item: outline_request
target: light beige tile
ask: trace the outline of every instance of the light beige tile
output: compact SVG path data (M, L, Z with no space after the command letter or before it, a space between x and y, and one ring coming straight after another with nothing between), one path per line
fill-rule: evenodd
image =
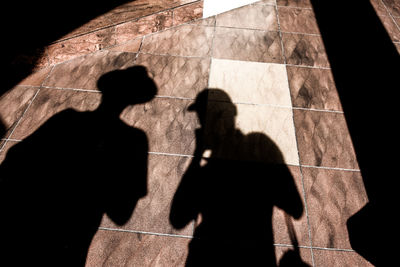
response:
M268 104L291 107L290 91L288 85L287 74L285 66L281 64L265 63L214 59L212 61L210 78L209 83L209 88L218 88L223 90L229 94L234 103ZM210 100L220 100L217 95L210 94Z
M261 155L261 158L255 160L268 161L269 154L279 155L279 158L284 158L276 161L298 166L299 162L295 134L292 112L291 108L284 108L261 105L238 104L234 105L232 103L215 101L210 101L207 106L206 135L205 140L224 140L218 148L213 150L211 157L221 158L238 158L247 157L247 154L254 154ZM232 142L227 141L233 136L243 136L251 134L258 137L259 142L245 145L254 147L246 147L240 150L242 155L237 155L235 151L239 151ZM241 133L232 133L229 127L234 119L236 130L240 130ZM264 139L266 143L259 143ZM239 144L242 142L235 142Z
M242 28L257 29L264 30L277 31L278 27L276 13L274 6L262 5L249 5L216 16L216 26L221 26Z

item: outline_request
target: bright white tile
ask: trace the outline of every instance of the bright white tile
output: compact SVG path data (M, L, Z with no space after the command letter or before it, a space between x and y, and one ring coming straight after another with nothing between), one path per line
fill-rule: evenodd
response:
M204 18L216 15L233 9L259 1L260 0L204 0L203 14L203 18Z

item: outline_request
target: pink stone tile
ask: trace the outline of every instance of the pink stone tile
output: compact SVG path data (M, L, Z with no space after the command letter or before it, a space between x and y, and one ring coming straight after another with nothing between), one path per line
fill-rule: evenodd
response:
M100 230L99 230L93 239L91 244L86 262L86 267L109 266L184 266L188 252L188 245L191 239L174 237L151 235Z
M49 87L68 88L94 90L98 90L97 85L98 79L104 74L114 70L127 68L134 65L136 54L132 53L109 51L105 50L90 54L56 65L43 85Z
M288 79L293 107L297 107L319 109L334 110L341 111L342 109L341 104L332 73L330 69L322 69L287 66Z
M45 80L51 71L52 69L52 67L47 67L34 72L28 76L19 83L19 85L40 86Z
M126 52L130 52L135 53L139 52L140 47L142 42L142 38L139 37L131 41L127 41L126 43L120 45L114 46L108 49L109 51Z
M291 8L282 7L278 8L280 27L281 27L281 31L286 32L308 33L309 34L319 34L319 29L315 18L314 13L311 9L303 9Z
M186 56L206 57L210 55L212 42L213 33L214 31L212 27L208 27L195 25L188 25L183 25L171 28L164 31L146 36L143 42L142 49L141 51L146 53L167 55Z
M195 98L200 91L207 87L209 74L210 63L210 59L204 58L192 58L169 56L162 56L146 54L140 54L136 60L136 64L145 66L147 69L150 77L153 78L158 88L158 95L163 96L169 96L191 98Z
M0 133L7 137L15 127L29 105L36 93L39 89L35 87L25 86L17 86L7 92L0 97L0 122L4 128L4 132Z
M101 95L97 93L79 92L71 90L63 90L42 88L36 97L32 104L15 130L10 138L22 140L33 133L50 118L56 114L66 109L71 108L81 111L95 110L100 103Z
M177 234L189 236L193 236L193 222L189 223L182 229L176 230L169 221L169 216L171 203L180 181L190 162L190 158L173 156L155 155L149 155L147 184L148 184L147 193L138 203L129 221L122 226L115 225L107 216L104 216L101 226L106 227L131 230L160 233L165 234Z
M70 39L53 44L48 46L47 48L50 64L56 64L62 62L84 55L97 51L102 49L116 44L114 33L114 28L106 28L108 29L101 30L81 36Z
M312 7L311 2L310 0L278 0L276 1L278 6L284 6L297 7L306 8L310 8Z
M177 7L177 8L173 10L173 24L174 26L178 25L198 19L202 18L203 12L203 2L201 1L199 2L198 2L180 7Z
M7 156L7 153L11 147L12 148L15 145L19 143L18 141L9 140L5 141L6 140L0 140L0 164L2 163Z
M344 267L370 267L374 266L359 255L355 252L340 251L336 251L318 250L315 249L313 250L315 265L318 266Z
M400 32L399 28L400 18L393 18L389 16L381 16L380 19L382 23L393 42L400 42Z
M384 3L389 10L392 16L396 17L400 17L400 3L396 0L383 0Z
M289 170L290 170L297 188L297 193L303 203L303 212L300 218L294 219L293 217L289 216L292 224L295 237L299 245L304 246L309 246L310 244L307 222L307 218L304 203L302 184L301 178L302 179L299 167L293 166L289 166ZM284 211L274 206L272 221L273 227L274 243L277 244L293 245L293 238L290 233L289 227L286 222L285 215Z
M294 248L288 247L275 246L275 252L278 266L287 267L291 266L295 267L309 267L313 266L312 260L311 251L310 249L300 248L297 252Z
M368 201L362 178L360 172L352 171L345 171L311 168L303 168L304 184L307 201L313 246L319 247L330 248L351 249L347 227L347 220L361 209Z
M374 9L378 15L379 16L389 16L389 14L382 0L370 0L370 2Z
M173 15L172 11L166 11L149 16L141 18L137 20L126 22L122 24L115 26L115 39L117 44L121 44L138 37L152 33L171 27L173 23L172 18L173 20Z
M339 113L316 111L298 110L294 110L294 120L301 164L305 165L331 167L351 169L358 169L358 165L354 149L345 119L344 114Z
M295 65L309 66L318 67L329 67L329 61L325 49L323 42L320 36L297 34L283 33L283 43L285 54L286 59L288 64Z

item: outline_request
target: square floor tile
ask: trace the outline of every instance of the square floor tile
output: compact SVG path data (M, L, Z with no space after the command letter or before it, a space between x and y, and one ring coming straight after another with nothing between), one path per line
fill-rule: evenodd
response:
M55 115L67 109L72 109L83 112L84 111L92 111L97 108L101 101L101 94L96 92L84 92L72 90L63 90L46 88L42 88L23 117L18 126L12 134L11 138L21 140L33 133L49 119Z
M130 52L135 53L139 52L140 47L142 42L142 37L139 37L120 45L117 45L107 49L107 50L111 51L124 52Z
M292 102L294 107L331 110L341 111L342 109L341 104L332 73L330 69L322 69L287 66L287 70Z
M42 84L45 80L52 69L52 67L47 67L34 72L23 79L19 84L19 85L34 86L41 86Z
M306 33L311 34L319 34L319 29L315 18L314 13L311 9L303 9L291 8L282 7L278 8L280 27L281 27L281 31L286 32Z
M289 247L277 246L275 247L275 251L277 262L277 266L308 266L313 266L312 259L311 250L306 248L300 248L298 252L295 252L293 248ZM285 259L289 259L288 263ZM295 255L295 257L292 256Z
M278 6L287 6L294 7L311 8L312 6L310 0L278 0L276 1Z
M278 29L276 11L274 6L262 5L248 5L216 16L216 26L221 26L239 28L243 28L264 30L277 31Z
M393 42L400 42L400 30L396 24L397 21L397 25L400 21L400 18L393 18L389 16L381 16L380 19L382 23L390 37Z
M107 216L104 216L101 225L103 227L131 230L169 234L177 234L191 236L193 235L193 222L188 223L183 229L174 229L169 220L172 200L180 182L181 178L184 174L192 158L175 156L156 155L150 154L148 160L147 195L140 199L135 209L128 222L122 226L115 225Z
M205 130L205 140L225 140L225 142L218 142L219 144L212 153L211 157L244 160L252 160L256 161L284 163L295 165L299 164L293 121L292 110L289 108L282 108L267 106L240 104L235 105L231 103L215 101L209 101L207 108L207 114ZM230 143L231 138L229 128L236 120L236 129L240 130L242 135L251 135L257 139L246 143L245 138L235 138Z
M172 153L177 154L191 155L195 147L195 136L194 132L198 125L196 113L187 111L187 108L194 102L190 100L167 98L160 98L156 97L150 102L143 104L131 106L127 107L122 113L120 117L125 123L134 127L141 129L146 132L149 142L149 151L154 152Z
M198 92L207 87L208 83L209 72L211 59L209 58L193 58L170 56L162 56L146 54L140 54L136 60L136 64L145 66L147 68L148 74L154 81L158 88L158 95L163 96L169 96L191 98L195 98Z
M368 201L362 178L360 172L356 171L345 171L311 168L302 168L304 180L305 194L306 194L308 211L312 240L314 246L328 248L351 249L347 227L347 220L361 209Z
M66 61L81 56L98 51L102 49L116 44L114 27L111 27L103 29L70 39L52 44L47 47L47 52L49 59L51 65Z
M104 74L117 69L121 69L133 66L137 54L109 51L101 51L96 53L90 54L56 65L46 81L44 82L44 86L65 88L69 88L93 90L97 90L97 80Z
M214 29L211 27L207 27L199 25L183 25L171 28L164 31L152 34L145 37L142 46L141 51L145 53L166 55L187 56L205 57L210 56L212 40Z
M286 212L278 207L274 207L272 220L274 239L274 243L276 244L293 245L293 238L289 229L291 226L287 224L285 217L286 213L290 210L295 209L295 207L299 207L299 204L302 205L302 213L300 218L294 218L289 214L288 214L291 222L293 226L292 230L296 240L300 246L309 246L310 242L308 230L308 225L306 212L305 201L303 195L303 191L302 178L299 166L287 166L292 175L297 191L298 192L292 191L289 194L289 186L286 186L286 189L283 189L285 197ZM301 202L296 204L296 200Z
M279 63L283 63L280 37L278 32L267 32L255 30L243 29L225 28L217 27L216 29L212 55L214 58L261 62Z
M7 153L11 147L12 148L15 145L21 142L18 141L10 140L0 140L0 165L7 156Z
M174 237L152 235L133 233L128 233L104 230L99 230L94 237L91 243L86 262L86 267L109 266L184 266L188 252L188 246L191 239Z
M355 266L360 267L370 267L374 266L366 260L361 256L355 252L340 251L336 251L320 250L315 249L313 250L315 266L324 266L341 267L346 266L351 267Z
M280 64L265 63L241 61L216 59L212 59L209 88L218 88L223 90L230 96L231 100L235 103L269 104L282 106L291 107L291 103L286 70L285 66ZM217 93L208 95L210 100L220 100Z
M199 19L203 17L203 1L199 1L201 2L195 2L195 3L179 7L173 10L173 22L174 26L179 25L183 23L193 21L197 19Z
M384 3L389 10L389 11L392 15L396 17L400 17L400 3L396 0L383 0Z
M320 36L297 34L283 33L282 37L283 39L283 43L287 64L296 65L310 66L317 67L329 67L329 63L322 40Z
M25 86L17 86L7 92L0 97L0 123L3 129L1 129L1 134L0 138L7 138L18 122L35 95L39 88L35 87Z
M119 44L124 43L135 38L148 34L155 32L157 32L170 27L173 25L173 15L172 11L163 12L148 16L133 21L129 21L115 26L115 35L116 43Z
M378 15L379 16L390 16L386 8L384 2L383 4L382 0L370 0L370 2Z
M344 114L339 113L301 110L294 110L294 121L296 129L297 140L299 147L300 162L304 165L332 167L351 169L358 169L358 165L355 153L345 119Z
M203 16L204 18L222 13L236 8L256 2L258 1L256 0L221 0L217 1L211 0L204 0L204 7Z

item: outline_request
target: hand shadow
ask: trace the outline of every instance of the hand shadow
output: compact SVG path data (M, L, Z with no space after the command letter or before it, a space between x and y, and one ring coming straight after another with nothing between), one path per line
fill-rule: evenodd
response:
M202 128L196 130L196 149L191 163L183 177L172 202L170 217L171 224L177 229L181 229L194 220L196 224L194 236L189 246L189 254L185 266L276 266L276 260L272 227L272 215L273 207L277 206L296 219L300 218L303 212L303 205L292 176L288 168L284 163L283 157L279 149L273 141L264 134L255 132L245 135L239 130L235 128L236 107L226 93L219 89L206 89L197 96L195 103L188 109L196 111ZM211 93L218 101L208 101L208 97ZM211 154L206 157L204 153Z
M80 112L70 109L65 110L52 117L34 133L10 149L0 167L1 229L1 262L18 261L18 265L25 266L37 265L44 266L84 266L89 245L105 213L117 224L122 225L129 220L138 200L147 194L147 171L148 141L145 133L141 130L134 128L120 120L119 116L126 106L147 102L155 96L157 89L153 80L148 77L146 69L140 65L123 70L113 71L102 76L97 83L102 93L102 101L96 111Z

